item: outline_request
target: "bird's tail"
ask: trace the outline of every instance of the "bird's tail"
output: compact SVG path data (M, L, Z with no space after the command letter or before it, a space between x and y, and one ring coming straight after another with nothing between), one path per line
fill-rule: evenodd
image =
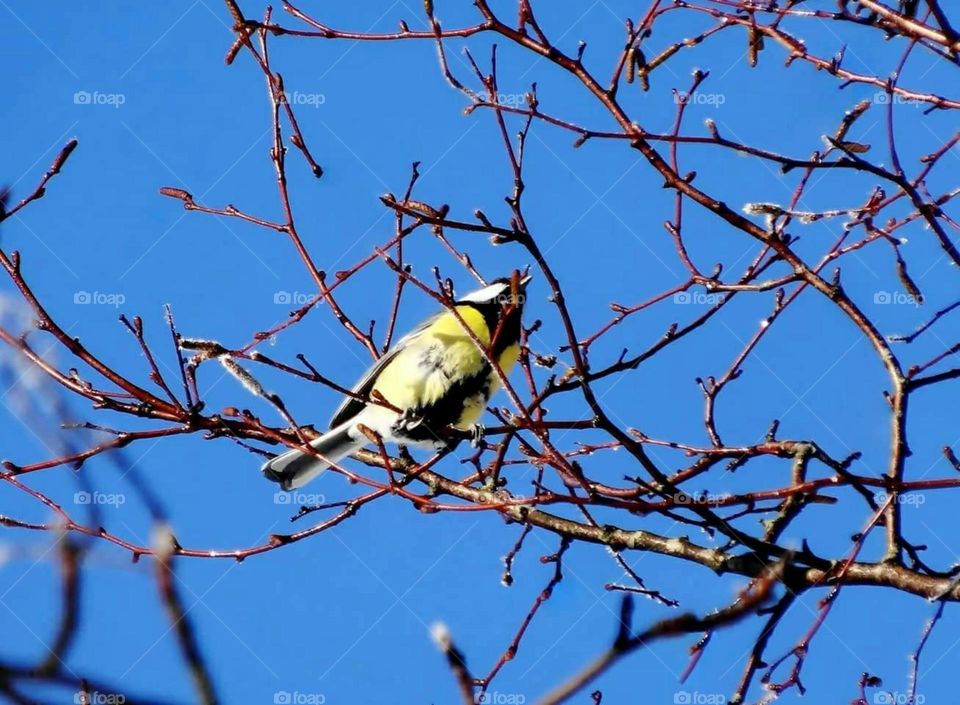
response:
M319 454L323 456L324 460L313 454L294 449L277 456L263 465L262 470L267 478L281 485L284 490L290 491L306 484L333 464L348 456L363 446L365 441L356 441L349 433L353 425L352 420L335 428L314 440L309 445Z

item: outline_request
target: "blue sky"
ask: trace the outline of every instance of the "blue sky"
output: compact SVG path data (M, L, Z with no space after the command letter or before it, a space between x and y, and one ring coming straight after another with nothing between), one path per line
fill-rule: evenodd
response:
M269 218L280 218L269 156L270 123L263 76L245 54L227 68L222 59L232 40L226 10L211 0L116 6L107 2L58 6L0 1L0 37L6 58L3 174L16 200L30 191L67 138L81 144L45 198L2 226L2 246L21 251L25 275L63 327L128 374L146 381L146 367L116 315L142 315L149 339L172 365L161 307L171 304L183 334L239 345L288 315L283 295L312 296L311 280L284 237L243 223L189 213L157 193L162 185L186 189L212 207L231 203ZM427 633L433 621L445 622L479 674L494 663L553 570L537 559L556 550L556 537L535 531L517 563L513 588L500 587L501 560L521 530L485 513L421 515L399 498L373 504L335 530L245 562L185 560L178 563L182 589L224 702L270 703L278 691L322 695L327 703L385 701L397 704L453 701L455 685ZM442 80L431 43L351 43L284 38L272 42L271 61L297 96L300 125L326 175L317 181L293 151L288 159L293 203L304 239L322 270L343 270L392 236L393 220L377 196L404 191L412 161L422 162L418 197L466 217L477 207L502 223L512 181L492 115L462 115L467 101ZM672 196L645 162L623 144L592 141L575 151L570 134L538 124L528 140L526 210L530 225L563 283L581 335L610 319L609 302L638 303L686 279L663 224L672 214ZM719 403L720 430L729 444L757 442L773 418L781 418L781 437L815 438L835 457L862 450L859 472L882 472L888 443L883 370L859 332L812 293L790 308ZM700 135L709 116L725 135L798 156L810 155L856 102L876 96L865 86L838 90L836 82L799 64L784 72L782 51L768 47L755 70L746 65L743 34L721 34L654 74L649 94L624 85L624 103L648 130L668 131L675 111L671 88L686 89L695 66L712 70L701 91L712 98L690 107L686 130ZM254 544L290 526L291 505L278 503L252 455L230 443L192 437L130 446L118 462L92 461L81 471L98 490L127 497L124 505L103 507L106 526L139 542L149 542L150 522L122 474L131 466L160 494L182 544L222 549ZM185 702L194 698L147 566L104 543L90 554L83 598L85 625L67 666L138 692ZM612 417L651 435L705 444L696 376L721 375L773 304L767 295L738 300L710 327L632 373L597 387ZM602 548L575 544L564 563L567 575L492 690L532 701L604 647L612 636L619 597L602 589L622 572ZM906 692L907 659L931 607L915 597L846 589L810 654L802 679L814 697L853 698L861 671L881 675L889 691ZM607 702L673 703L677 693L730 694L760 623L751 622L719 634L687 684L677 685L691 639L679 639L633 655L599 683ZM59 597L50 536L7 529L0 536L0 622L4 659L38 658L56 622ZM844 283L886 334L907 332L957 295L956 277L927 231L915 224L904 251L927 298L925 306L883 303L882 293L901 293L889 248L868 248L844 263ZM693 146L680 152L683 167L697 170L699 186L737 208L750 201L786 202L796 181L757 161ZM586 39L588 66L607 76L633 3L601 0L592 4L558 3L540 10L543 27L567 52ZM270 355L292 361L298 351L344 385L359 376L370 359L324 308L269 346ZM603 130L614 126L587 96L546 62L502 46L501 92L517 95L537 80L543 109ZM651 555L626 556L650 585L700 612L727 604L743 581ZM946 389L929 389L911 409L909 479L949 474L939 449L959 440ZM708 269L715 260L741 271L756 247L709 214L688 208L684 219L691 255ZM939 567L955 562L956 527L949 492L903 510L907 532ZM23 380L9 388L0 411L0 456L25 463L48 457L57 437L54 429L16 411ZM673 321L693 318L698 304L668 303L632 318L590 353L595 365L653 343ZM813 507L789 535L838 556L868 517L861 502ZM334 27L388 31L401 19L420 23L420 3L378 2L304 7ZM955 119L898 105L900 159L910 167L953 134ZM956 619L950 608L928 647L919 690L933 703L952 693ZM394 278L377 264L342 288L343 301L356 321L386 321ZM829 54L849 40L851 65L886 76L900 51L862 32L840 37L823 28L809 34L811 49ZM264 372L299 421L323 424L339 401L327 389ZM802 206L811 210L859 206L876 183L871 178L826 174L808 188ZM269 408L212 365L199 376L208 407L245 406L279 425ZM530 263L518 247L491 247L482 236L454 236L489 278ZM717 492L786 484L788 467L760 460L743 475L712 474L702 488ZM465 290L471 281L425 232L406 251L419 276L437 264ZM564 340L542 281L534 280L527 316L544 320L537 351L548 352ZM779 656L809 627L819 595L810 593L790 612L768 654ZM75 509L76 478L63 468L30 476L29 483ZM957 324L949 322L904 352L905 366L925 360L955 341ZM924 89L949 85L933 57L918 52L903 81ZM799 227L800 251L812 257L838 234L836 221ZM858 123L854 137L883 150L882 113L875 107ZM2 512L43 521L43 509L3 486ZM411 292L399 315L402 330L433 311L431 300ZM306 488L330 501L352 496L357 489L331 475ZM669 16L651 41L658 48L688 35L691 25ZM624 473L615 454L587 460L591 471L616 483ZM929 179L933 194L956 187L954 153ZM471 8L436 3L447 27L475 21ZM640 602L638 626L672 614L653 602ZM72 403L77 418L140 427ZM559 399L550 410L556 418L584 413L579 403ZM654 450L663 467L681 467L683 456ZM453 69L463 81L472 79L452 42ZM664 519L635 519L636 526L668 532ZM489 40L476 37L469 44L485 62ZM592 438L570 433L556 441L565 448ZM883 547L870 540L862 557L878 559ZM5 280L0 295L9 304L14 290ZM252 17L263 7L243 3Z

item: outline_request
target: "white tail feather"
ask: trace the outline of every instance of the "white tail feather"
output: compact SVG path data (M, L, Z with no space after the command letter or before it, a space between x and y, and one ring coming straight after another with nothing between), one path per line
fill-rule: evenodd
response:
M278 483L287 491L296 489L306 484L333 464L350 455L365 444L365 440L357 441L350 434L353 424L352 420L310 442L310 445L323 459L313 454L294 449L277 456L263 465L262 470L266 477Z

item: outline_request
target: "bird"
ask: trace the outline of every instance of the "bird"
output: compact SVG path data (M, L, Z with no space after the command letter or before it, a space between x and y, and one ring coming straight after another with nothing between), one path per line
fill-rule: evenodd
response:
M482 437L483 427L478 423L491 397L500 388L500 377L476 342L484 345L505 376L519 359L522 312L531 275L516 276L517 286L508 278L499 278L460 298L406 334L365 373L335 411L327 432L309 443L314 452L294 448L274 457L263 465L262 474L288 491L300 488L331 466L372 442L368 431L373 431L384 441L439 450L451 447L451 434L441 432L448 427L470 433L476 443Z

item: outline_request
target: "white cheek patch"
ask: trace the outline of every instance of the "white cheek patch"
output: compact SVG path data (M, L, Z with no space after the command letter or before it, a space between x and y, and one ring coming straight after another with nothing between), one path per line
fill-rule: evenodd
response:
M461 297L459 300L464 302L483 303L489 302L494 300L498 297L508 292L510 287L509 284L501 283L495 283Z

